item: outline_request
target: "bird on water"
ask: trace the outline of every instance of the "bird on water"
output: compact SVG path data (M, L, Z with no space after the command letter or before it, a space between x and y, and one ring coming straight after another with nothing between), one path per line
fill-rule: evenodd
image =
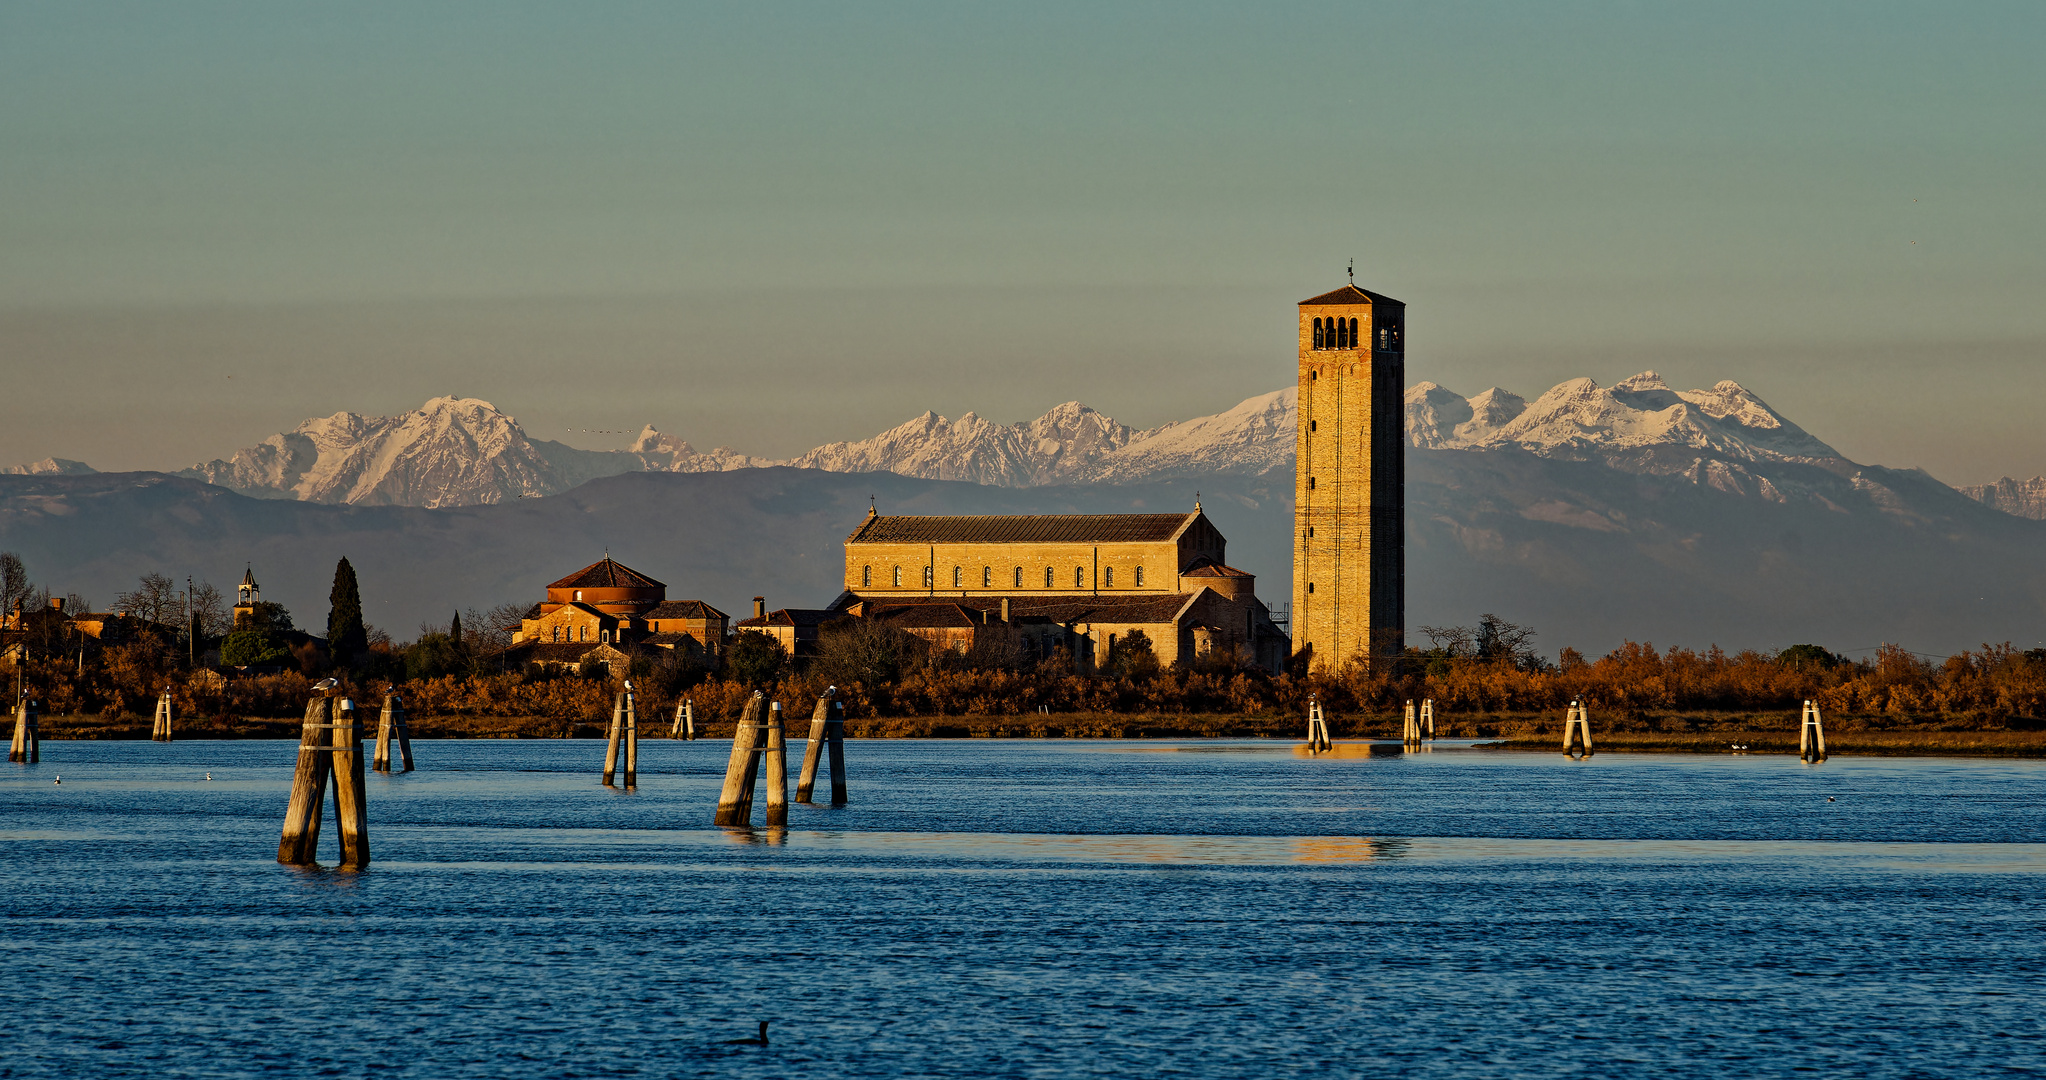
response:
M759 1033L757 1037L741 1038L727 1041L726 1045L750 1045L767 1046L769 1041L767 1032L769 1021L762 1020L758 1022Z

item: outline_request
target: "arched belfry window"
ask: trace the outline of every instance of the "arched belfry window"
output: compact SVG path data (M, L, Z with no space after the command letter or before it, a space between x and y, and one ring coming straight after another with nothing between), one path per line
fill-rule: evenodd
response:
M1334 332L1331 339L1331 347L1339 350L1349 347L1345 331L1347 324L1345 320L1339 319L1335 321Z
M1318 317L1313 320L1313 349L1320 350L1324 348L1324 327L1323 320Z
M1355 348L1359 346L1361 340L1358 335L1359 327L1359 320L1353 318L1348 321L1348 328L1347 339L1351 348Z

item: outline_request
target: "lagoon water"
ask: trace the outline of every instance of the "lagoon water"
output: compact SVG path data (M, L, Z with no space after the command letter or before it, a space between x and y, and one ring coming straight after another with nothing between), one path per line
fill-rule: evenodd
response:
M1601 754L1585 762L1449 744L1305 758L1277 742L860 741L849 743L851 805L794 808L786 832L709 827L728 743L646 741L636 791L599 787L600 741L416 742L419 772L368 778L374 866L360 873L285 868L273 862L296 742L44 743L43 763L0 772L0 1077L79 1076L1426 1076L1992 1076L2046 1067L2046 762L1994 761ZM761 1019L772 1020L769 1046L733 1045Z

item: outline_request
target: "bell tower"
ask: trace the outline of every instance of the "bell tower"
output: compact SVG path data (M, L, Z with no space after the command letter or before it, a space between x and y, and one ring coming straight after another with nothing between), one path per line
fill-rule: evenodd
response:
M246 622L253 619L260 596L259 588L253 576L252 568L245 569L245 578L238 588L237 601L233 608L233 625L236 630L242 628Z
M1300 303L1293 606L1291 628L1296 671L1330 669L1397 653L1404 643L1404 303L1350 284Z

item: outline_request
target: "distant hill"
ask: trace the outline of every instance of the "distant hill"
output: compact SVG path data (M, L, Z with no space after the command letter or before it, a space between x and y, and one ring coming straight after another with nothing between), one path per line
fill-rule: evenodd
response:
M2030 647L2046 639L2046 524L1999 513L1917 472L1790 460L1756 460L1667 442L1615 448L1572 461L1519 448L1409 450L1409 626L1471 621L1485 611L1537 627L1539 647L1606 651L1625 636L1671 645L1778 648L1806 640L1850 650L1889 641L1941 653L2008 638ZM1278 604L1290 599L1291 473L1016 488L871 473L776 467L700 473L636 473L594 479L560 495L462 507L353 506L252 498L190 479L150 473L0 476L0 548L22 552L35 579L104 603L148 570L230 584L251 563L266 592L311 626L323 621L334 562L345 554L358 570L369 620L407 638L422 620L444 621L453 608L538 599L546 582L610 553L669 585L671 597L704 599L737 616L759 592L775 606L824 604L840 590L843 541L876 496L884 512L945 514L1163 511L1189 507L1196 487L1229 543L1229 561L1260 576L1259 594Z

